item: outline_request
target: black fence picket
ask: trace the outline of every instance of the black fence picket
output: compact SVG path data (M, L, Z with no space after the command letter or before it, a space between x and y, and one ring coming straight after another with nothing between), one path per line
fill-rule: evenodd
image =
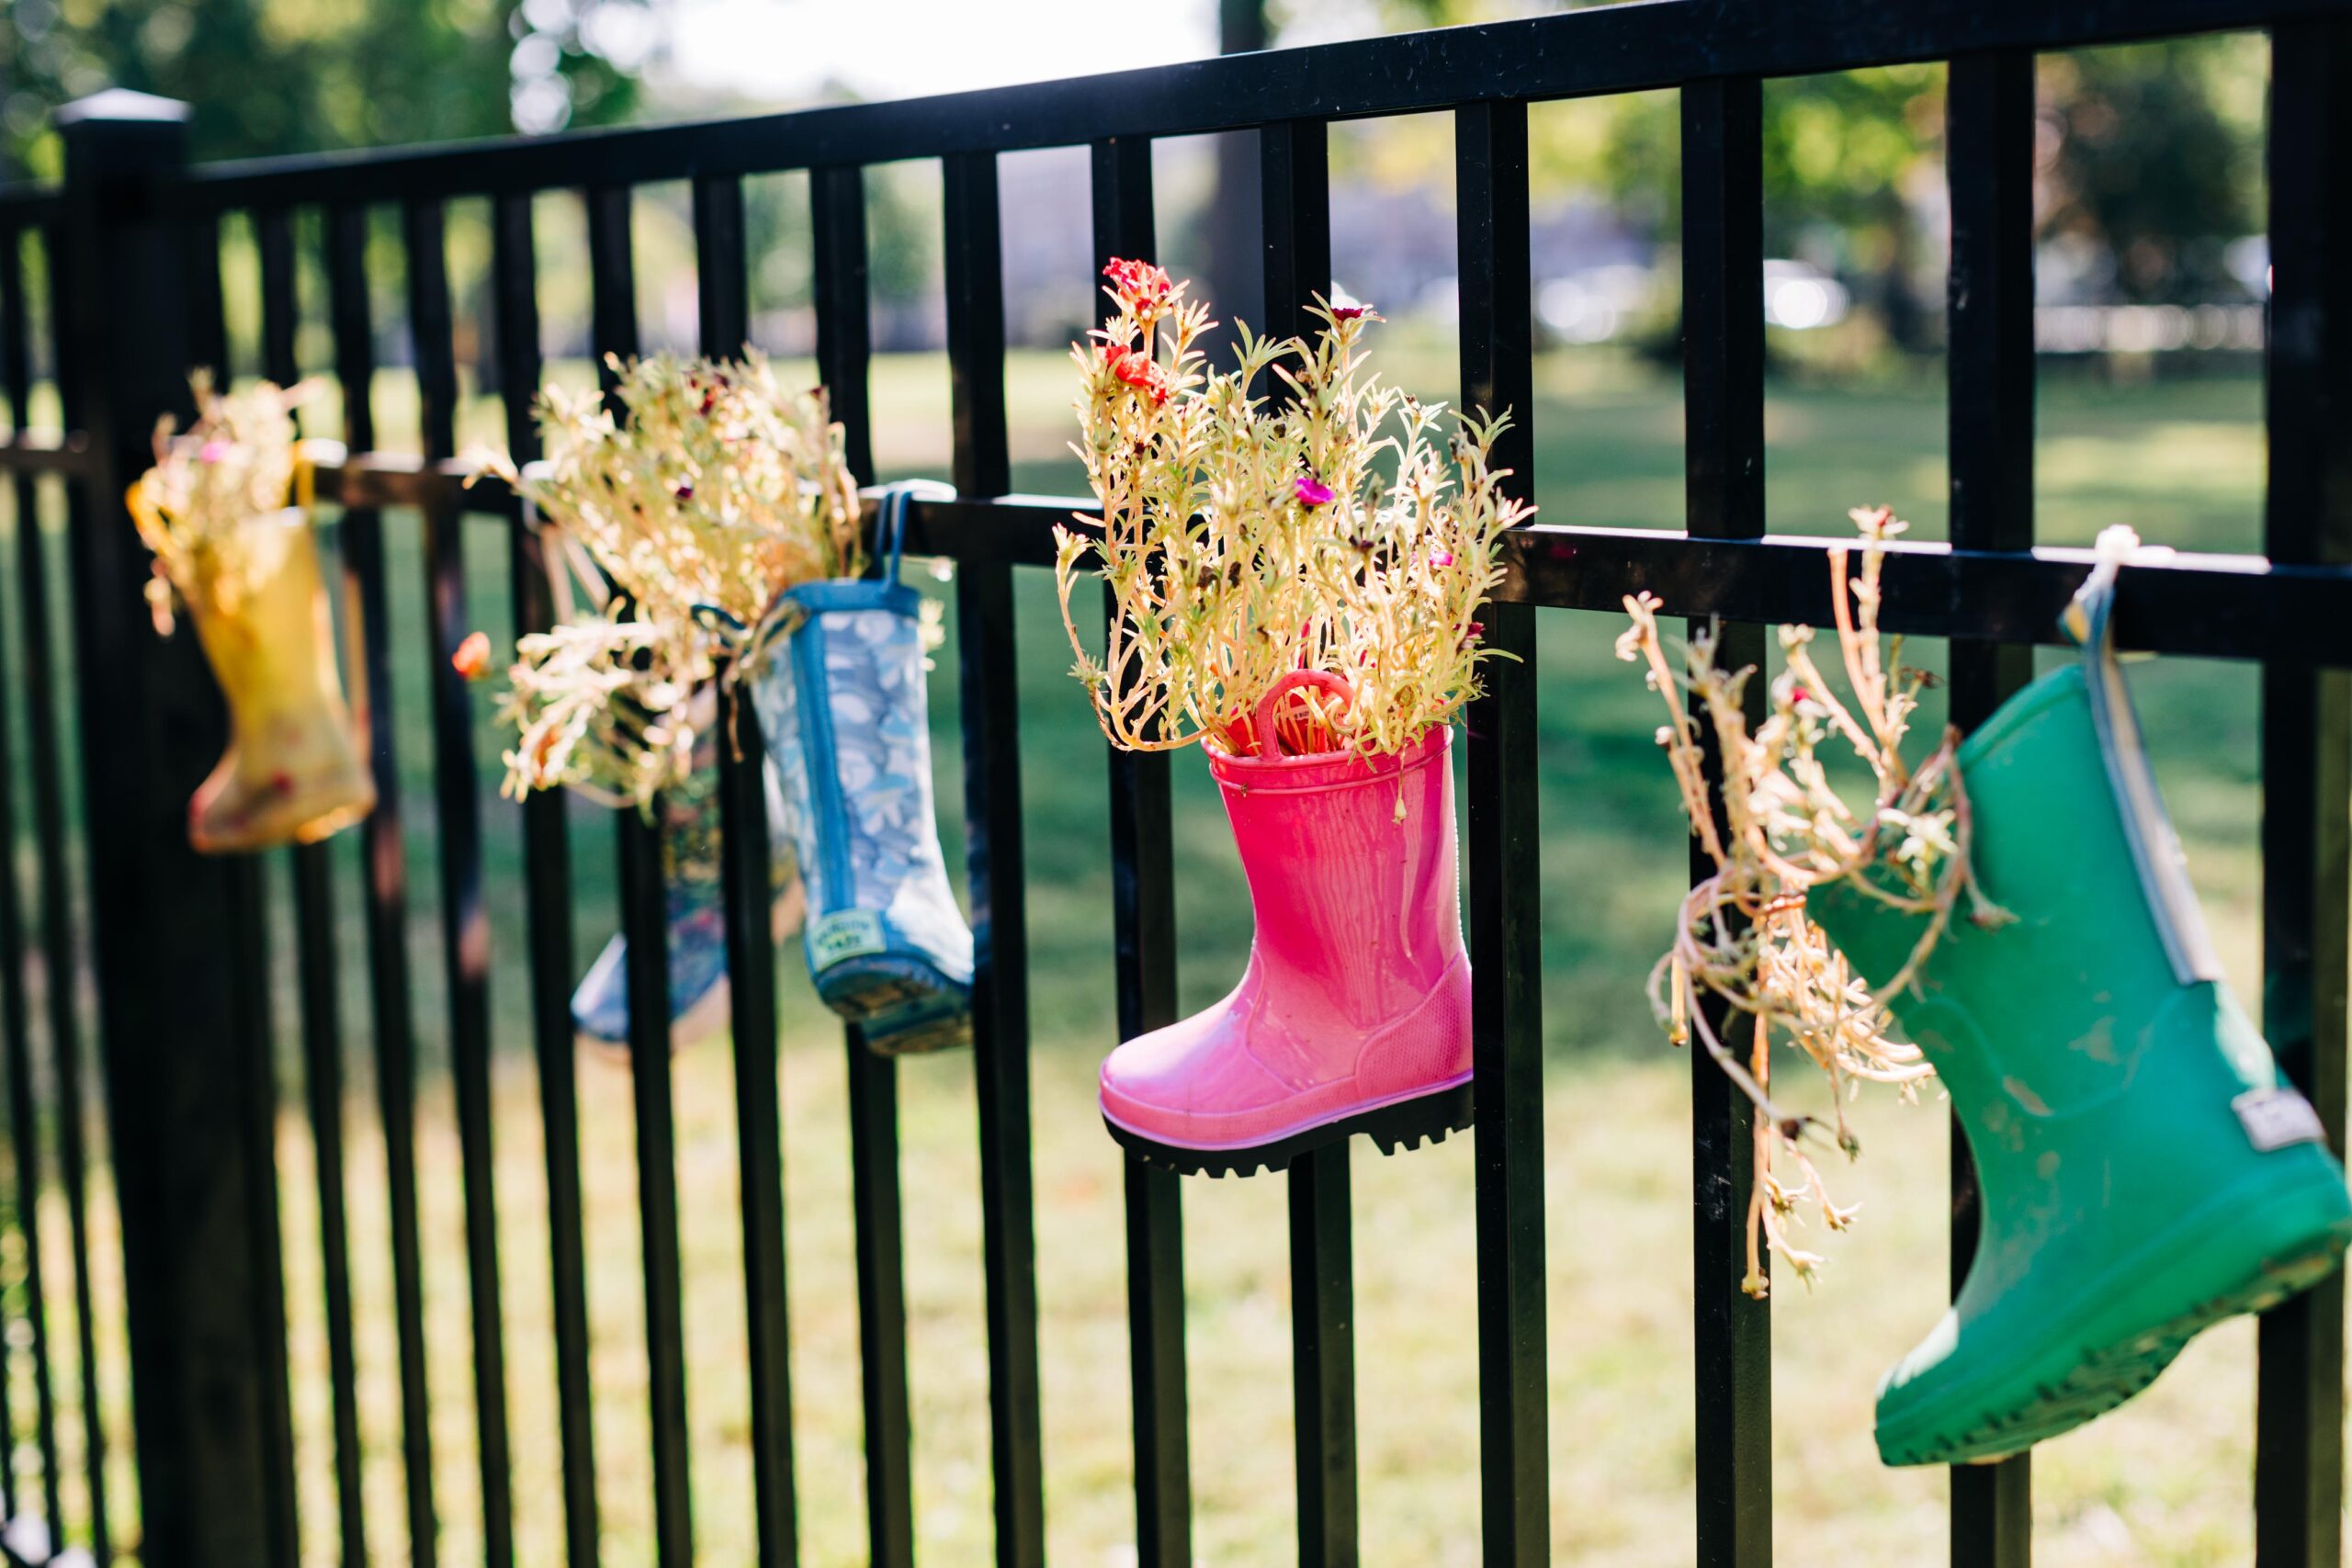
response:
M1466 402L1512 409L1498 449L1517 493L1532 489L1533 355L1528 107L1572 97L1673 89L1680 100L1687 529L1680 533L1536 523L1509 540L1487 639L1531 663L1496 662L1466 724L1483 1561L1521 1568L1550 1560L1536 752L1537 610L1614 611L1648 590L1676 615L1724 619L1724 657L1761 653L1764 625L1828 617L1818 542L1768 533L1763 440L1761 92L1773 76L1946 61L1951 543L1890 551L1883 623L1951 641L1952 718L1980 723L2030 671L2088 551L2034 547L2032 138L2036 51L2228 28L2273 28L2268 502L2264 557L2192 558L2128 570L2118 593L2126 646L2261 662L2266 1022L2342 1150L2352 899L2352 0L1663 0L1078 80L721 122L187 168L173 107L107 94L66 115L69 180L56 190L0 188L0 446L17 533L15 668L0 671L0 715L22 709L31 755L29 812L0 787L0 835L35 838L36 897L0 885L0 1064L24 1277L0 1307L23 1388L0 1375L0 1507L105 1559L126 1502L105 1491L77 997L98 985L97 1037L121 1215L141 1518L153 1562L290 1564L296 1549L272 1131L281 1111L269 1051L257 868L189 855L178 831L218 708L186 643L149 636L118 502L157 413L185 410L184 369L236 370L221 299L224 223L250 224L262 266L258 367L283 379L300 370L297 286L316 243L348 453L319 471L337 533L355 709L379 805L357 834L365 916L336 929L335 865L323 846L292 856L301 1054L319 1168L336 1530L342 1560L366 1562L346 1223L338 951L365 945L370 984L367 1032L385 1141L408 1561L438 1553L419 1230L413 978L390 670L428 670L441 962L464 1193L483 1555L515 1555L493 1177L493 1020L475 699L451 666L465 612L467 542L497 528L519 629L548 623L546 543L504 486L462 488L456 457L460 324L444 253L447 205L490 198L493 321L506 438L519 458L540 369L535 204L544 195L584 205L598 351L639 344L630 232L637 187L690 181L702 346L718 355L754 338L743 180L808 174L818 368L861 482L874 479L865 171L902 159L941 168L958 497L911 508L910 545L957 562L996 1560L1043 1562L1047 1510L1030 1105L1015 570L1049 565L1051 525L1080 502L1011 495L997 160L1006 152L1081 144L1091 150L1094 263L1155 252L1152 148L1201 132L1257 133L1263 190L1266 323L1295 332L1331 274L1328 144L1332 122L1448 111L1453 118L1462 383ZM745 1253L752 1459L763 1568L797 1561L770 863L756 715L725 694L719 795ZM1748 1106L1703 1057L1693 1058L1695 1532L1700 1562L1759 1568L1772 1554L1770 1317L1743 1289ZM564 803L521 807L532 1046L541 1071L566 1559L593 1562L602 1540L594 1449L579 1111L571 1072L573 876ZM659 830L617 818L637 1133L656 1532L660 1562L695 1550ZM1379 1555L1359 1546L1349 1153L1319 1152L1288 1176L1299 1556L1322 1568ZM897 1067L845 1031L871 1560L910 1565L916 1543ZM2310 1565L2341 1557L2343 1285L2331 1281L2267 1314L2261 1326L2255 1501L2258 1563ZM1142 1568L1182 1568L1193 1556L1180 1181L1130 1158L1125 1168L1137 1558ZM1113 753L1107 813L1113 863L1111 953L1123 1039L1171 1021L1177 1002L1170 773L1164 756ZM399 233L424 450L379 452L370 235ZM2026 1458L1953 1475L1951 1560L1968 1568L2023 1568L2031 1554ZM384 510L420 510L429 647L400 646L390 623ZM83 688L83 833L92 930L77 924L60 716L61 636ZM63 1312L78 1351L85 1508L69 1519L58 1410ZM73 566L70 618L51 617L43 531L32 521L61 491ZM38 1201L55 1179L67 1206L70 1292L41 1274ZM1951 1184L1954 1280L1973 1244L1974 1178L1958 1139ZM53 375L65 431L28 427L39 374ZM42 962L47 1007L35 1029L28 970Z

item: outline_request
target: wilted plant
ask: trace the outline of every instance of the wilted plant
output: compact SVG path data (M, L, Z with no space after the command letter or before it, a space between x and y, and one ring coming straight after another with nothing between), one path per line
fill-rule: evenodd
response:
M250 528L252 522L308 502L308 468L302 457L293 412L312 389L307 383L288 389L263 381L239 392L217 392L209 371L198 371L190 378L198 417L185 433L166 415L154 433L155 464L130 487L126 500L141 536L153 557L153 574L145 591L159 633L171 633L176 606L199 597L232 615L285 546L281 533Z
M695 734L695 696L716 672L719 648L704 617L752 626L772 612L782 591L808 581L858 575L864 569L858 492L823 389L787 391L756 349L741 361L609 358L625 417L617 422L597 393L546 388L536 409L547 460L520 472L503 458L491 464L550 521L595 607L520 641L503 714L519 728L520 744L506 754L508 794L564 784L607 802L640 805L690 773Z
M1317 299L1311 312L1326 324L1314 340L1259 338L1241 326L1235 369L1212 375L1197 344L1209 313L1156 265L1115 260L1105 271L1115 312L1072 352L1080 375L1079 453L1103 513L1057 531L1057 572L1067 631L1106 736L1129 750L1173 750L1205 737L1235 755L1258 751L1250 715L1281 677L1302 669L1340 677L1353 697L1303 693L1278 718L1290 751L1395 753L1453 716L1476 692L1481 607L1500 580L1498 536L1532 509L1502 494L1489 454L1509 416L1456 416L1452 432L1440 432L1442 406L1419 401L1366 372L1361 339L1374 312ZM1070 598L1090 555L1114 604L1102 658L1085 650Z
M1828 548L1840 660L1850 702L1839 698L1811 656L1812 627L1779 627L1787 669L1770 685L1769 715L1751 735L1742 705L1754 668L1720 669L1714 631L1693 632L1678 672L1665 653L1656 619L1661 603L1647 592L1623 601L1634 624L1616 645L1620 659L1643 662L1670 716L1658 732L1695 837L1714 868L1684 899L1674 944L1650 976L1652 1005L1673 1041L1685 1044L1693 1034L1756 1106L1756 1177L1748 1216L1748 1293L1767 1293L1760 1247L1767 1244L1809 1282L1822 1259L1790 1237L1798 1203L1811 1198L1831 1230L1846 1228L1855 1211L1835 1205L1804 1144L1814 1119L1784 1111L1770 1096L1770 1045L1781 1037L1799 1047L1830 1077L1837 1144L1850 1158L1860 1151L1844 1108L1862 1079L1894 1084L1908 1098L1931 1072L1917 1047L1891 1038L1885 1000L1908 987L1965 896L1971 919L1993 925L2009 918L1983 897L1970 871L1970 819L1951 728L1916 768L1902 754L1928 672L1903 665L1901 638L1883 643L1878 629L1883 547L1906 526L1880 507L1850 513L1860 531L1860 572L1850 572L1847 545ZM1807 889L1841 876L1861 893L1919 918L1919 935L1906 964L1874 990L1854 973L1805 911ZM1856 812L1835 789L1820 750L1832 742L1851 750L1876 784L1870 807ZM1750 1016L1754 1027L1745 1063L1708 1019L1707 998ZM1706 784L1703 756L1709 740L1721 765L1720 818ZM1785 1181L1775 1168L1783 1155L1800 1174Z

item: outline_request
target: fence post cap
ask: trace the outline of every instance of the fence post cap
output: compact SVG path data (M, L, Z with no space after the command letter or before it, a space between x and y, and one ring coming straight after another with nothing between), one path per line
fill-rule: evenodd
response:
M55 111L52 122L61 129L83 123L131 122L186 124L193 113L188 103L125 88L108 88L73 101Z

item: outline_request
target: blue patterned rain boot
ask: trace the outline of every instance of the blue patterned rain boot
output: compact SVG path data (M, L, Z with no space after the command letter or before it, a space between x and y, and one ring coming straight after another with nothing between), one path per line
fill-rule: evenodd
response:
M695 749L691 777L662 796L662 838L673 1026L710 998L724 998L727 964L719 836L720 812L716 727L707 728ZM626 938L617 934L612 937L574 991L571 1006L579 1034L601 1044L624 1047L629 1043ZM773 762L764 771L773 850L775 938L780 941L797 924L801 905L789 835L782 822L780 795ZM715 1019L722 1010L715 1003L700 1019Z
M909 487L891 487L883 498L878 542L884 567L879 577L812 582L785 592L786 615L769 617L766 650L755 660L752 690L808 896L804 945L814 985L828 1007L862 1028L868 1046L886 1055L924 1052L968 1043L974 941L950 887L936 832L918 593L898 580Z

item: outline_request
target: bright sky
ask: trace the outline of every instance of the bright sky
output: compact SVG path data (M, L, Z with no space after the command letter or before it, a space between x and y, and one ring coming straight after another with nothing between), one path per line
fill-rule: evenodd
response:
M894 98L1056 78L1193 59L1216 53L1216 0L1163 0L1148 7L1104 0L673 0L665 11L669 59L662 74L713 90L780 102L804 97L831 79L843 82L869 99Z

